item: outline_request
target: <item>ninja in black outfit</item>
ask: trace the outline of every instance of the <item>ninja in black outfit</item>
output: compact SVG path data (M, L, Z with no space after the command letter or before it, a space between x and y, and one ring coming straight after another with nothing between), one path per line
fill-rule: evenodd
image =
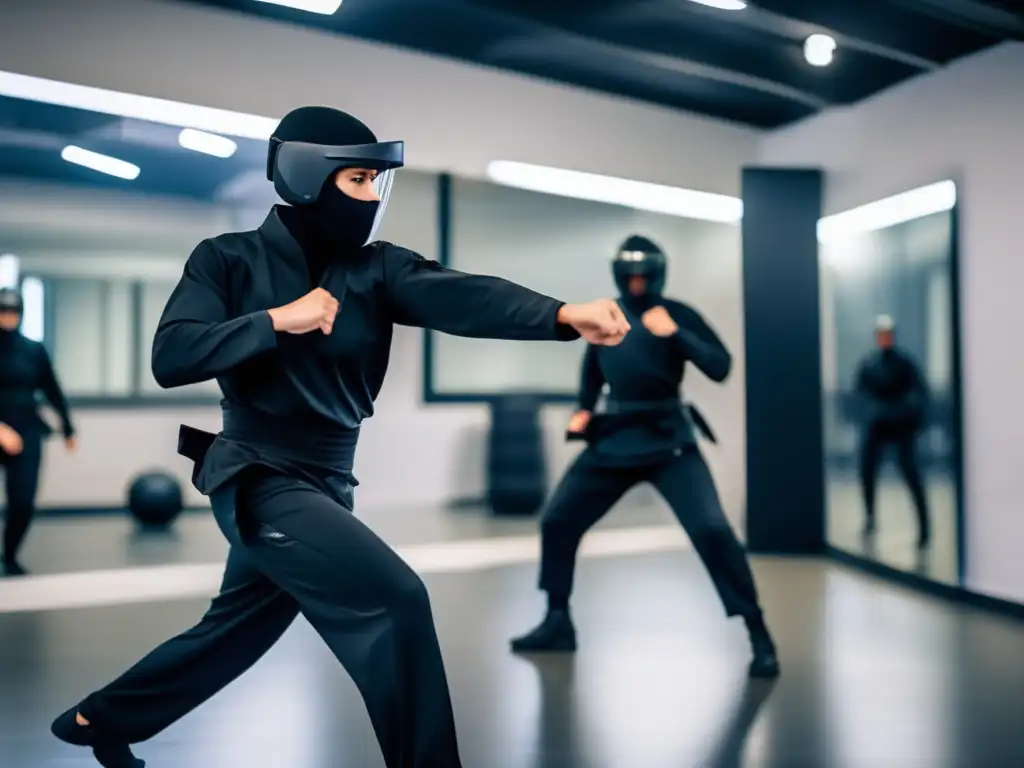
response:
M511 641L514 652L576 650L576 634L568 609L578 545L586 532L634 485L647 480L659 490L688 534L711 577L728 616L743 616L750 634L754 656L749 673L756 677L773 677L780 671L774 645L765 625L745 553L725 517L712 478L696 444L694 423L710 437L705 421L679 401L679 389L688 361L717 383L726 380L732 361L724 345L693 308L660 295L665 282L666 260L661 248L646 238L633 236L623 243L613 263L614 277L622 295L621 303L633 329L621 345L607 350L588 345L583 362L580 410L569 424L570 435L578 434L589 444L559 483L541 519L542 546L539 587L548 594L548 612L542 623L528 634ZM610 388L606 412L591 416L603 386Z
M370 416L385 376L394 324L420 326L462 336L531 340L570 340L582 336L617 344L629 326L611 300L570 306L501 279L457 273L391 243L370 242L386 203L392 171L402 165L402 142L380 142L363 123L337 110L309 106L286 115L271 140L267 173L289 207L276 206L258 231L222 235L201 243L192 254L160 320L153 347L152 365L156 381L168 388L216 378L224 395L222 432L215 436L183 425L178 450L195 461L194 484L210 498L215 518L231 546L219 594L199 624L158 647L115 681L88 696L53 722L53 733L63 740L92 748L104 766L139 766L127 745L149 739L201 704L253 665L303 613L360 688L388 768L460 768L460 761L449 691L426 588L400 557L352 514L355 479L351 471L361 421Z
M46 350L40 343L27 338L18 331L23 309L21 296L14 289L0 289L0 427L16 443L6 448L0 440L0 464L5 472L7 504L0 565L5 575L16 576L27 574L16 557L28 532L34 512L44 439L50 435L51 429L38 413L37 393L42 393L58 414L66 444L70 451L74 446L74 431L70 418L67 402L57 380Z
M907 353L895 346L895 327L890 317L881 315L876 321L876 342L878 348L863 361L858 369L855 389L867 411L864 419L860 461L861 486L865 507L865 535L875 532L875 504L877 477L885 447L895 447L898 466L910 492L918 517L918 547L923 550L930 542L930 522L926 496L916 456L916 441L926 423L929 395L925 380L917 366Z

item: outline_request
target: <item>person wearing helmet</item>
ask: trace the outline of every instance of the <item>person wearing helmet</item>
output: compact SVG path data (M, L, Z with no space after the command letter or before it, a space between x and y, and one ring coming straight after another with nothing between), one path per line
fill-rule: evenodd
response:
M42 458L43 440L51 434L51 428L38 414L37 393L42 393L59 417L66 446L70 450L75 450L76 440L67 401L58 382L49 357L43 345L27 338L19 332L23 313L23 301L17 289L0 288L0 466L4 470L6 485L6 509L0 563L0 572L7 576L21 576L28 573L18 560L19 551L30 527L35 510L35 501Z
M664 296L667 260L662 249L648 238L633 235L620 246L612 264L623 310L635 329L613 350L589 345L584 355L579 409L569 422L568 435L589 443L559 483L541 519L542 544L539 585L549 598L546 616L536 628L511 642L513 652L576 651L576 633L569 610L576 556L582 538L632 486L645 481L653 484L671 507L707 569L728 616L743 616L754 653L748 672L753 677L776 677L779 673L777 654L759 605L756 587L745 553L724 515L714 483L697 445L696 430L714 441L704 419L680 401L679 392L687 362L715 382L725 381L731 369L731 356L716 334L694 308ZM604 412L594 413L602 388L608 391Z
M361 422L371 415L387 369L394 324L417 326L461 336L503 339L572 340L581 336L596 344L618 344L630 326L611 299L571 306L501 279L456 272L391 243L374 241L404 149L401 141L382 142L357 118L332 108L304 107L285 115L270 140L266 173L287 206L275 206L259 230L222 235L202 242L191 255L160 319L153 346L152 367L157 383L170 388L216 378L223 393L223 427L216 436L183 425L178 450L195 462L194 485L209 497L216 521L231 545L220 593L197 625L154 650L120 677L56 718L51 730L63 741L90 747L103 766L140 765L128 745L153 737L254 665L302 612L359 687L388 768L457 768L461 765L447 680L426 589L417 574L387 545L353 515L353 460Z
M876 525L875 506L877 476L885 449L893 446L896 450L897 463L912 497L918 520L918 549L925 550L930 542L930 519L926 495L919 468L916 452L916 441L927 421L929 393L924 377L910 355L895 345L895 323L889 315L879 315L875 321L875 349L861 362L856 375L855 391L864 407L863 432L860 459L860 475L865 511L864 533L868 536L874 534Z

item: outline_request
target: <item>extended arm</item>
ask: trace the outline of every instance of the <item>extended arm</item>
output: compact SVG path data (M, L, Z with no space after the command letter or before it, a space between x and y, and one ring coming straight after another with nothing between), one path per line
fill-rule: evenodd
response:
M65 438L72 438L75 433L70 417L68 403L56 377L50 358L45 349L40 345L39 350L40 358L39 362L40 370L39 386L47 400L57 413L61 421L62 431Z
M588 345L585 352L582 365L579 404L579 410L586 411L593 411L595 407L605 380L599 364L596 346Z
M252 357L276 346L276 336L270 316L265 310L228 320L227 275L221 255L206 241L199 245L186 263L182 277L170 297L159 322L152 348L152 370L157 383L165 389L213 379Z
M719 337L695 310L681 305L669 305L669 311L678 326L674 337L682 348L684 355L703 373L714 382L722 382L727 378L731 370L731 355Z
M385 281L394 314L394 321L401 324L427 328L463 337L521 340L574 340L580 335L571 327L558 322L558 315L563 303L506 280L494 277L467 274L447 269L408 250L388 245L383 252Z

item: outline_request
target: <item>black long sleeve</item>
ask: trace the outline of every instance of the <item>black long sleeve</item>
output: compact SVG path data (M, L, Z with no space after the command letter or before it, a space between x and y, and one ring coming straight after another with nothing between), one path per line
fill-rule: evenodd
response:
M582 363L579 403L579 410L593 411L596 405L602 389L605 383L605 379L600 367L596 348L592 345L588 345Z
M731 355L719 337L695 310L676 304L670 304L667 309L678 326L678 330L673 336L681 346L686 357L703 373L712 381L723 382L728 376L731 370Z
M185 265L182 277L172 293L161 318L154 340L152 354L152 369L155 379L160 386L167 388L196 383L216 378L256 355L276 346L276 335L269 313L264 310L228 320L226 291L227 277L221 254L204 241L195 249Z
M44 395L56 412L61 421L62 432L65 438L71 438L75 432L70 416L68 402L58 381L50 359L44 347L38 347L40 372L39 386Z
M575 330L557 322L557 314L563 303L501 278L468 274L448 269L413 252L391 245L384 257L385 283L396 323L427 328L462 337L520 340L573 340L580 337Z

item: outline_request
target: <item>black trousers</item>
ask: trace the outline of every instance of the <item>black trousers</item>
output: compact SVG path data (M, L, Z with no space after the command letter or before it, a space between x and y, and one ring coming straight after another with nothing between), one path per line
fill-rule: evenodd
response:
M337 501L311 485L281 475L261 475L243 481L237 491L237 526L230 522L233 486L213 496L215 514L231 546L220 592L197 625L158 647L115 681L87 697L80 705L82 715L116 737L132 743L152 737L214 695L258 661L302 612L360 688L388 768L461 768L450 695L426 589L421 580L399 556Z
M861 487L867 520L872 523L875 518L876 491L878 474L885 449L890 446L895 448L898 467L910 492L918 518L919 533L922 538L926 538L930 532L930 521L926 496L919 468L916 452L916 432L888 432L868 428L861 445L860 466Z
M644 481L651 482L662 495L687 533L710 576L728 616L756 617L760 612L756 587L744 550L725 517L709 469L695 447L664 462L648 466L621 468L598 465L589 449L583 452L563 477L541 519L542 550L539 587L551 595L567 599L572 590L576 556L581 539L632 486Z
M26 433L22 434L23 449L20 454L12 457L0 451L0 461L5 471L6 508L2 547L3 560L14 561L28 531L35 512L35 504L42 458L42 436Z

